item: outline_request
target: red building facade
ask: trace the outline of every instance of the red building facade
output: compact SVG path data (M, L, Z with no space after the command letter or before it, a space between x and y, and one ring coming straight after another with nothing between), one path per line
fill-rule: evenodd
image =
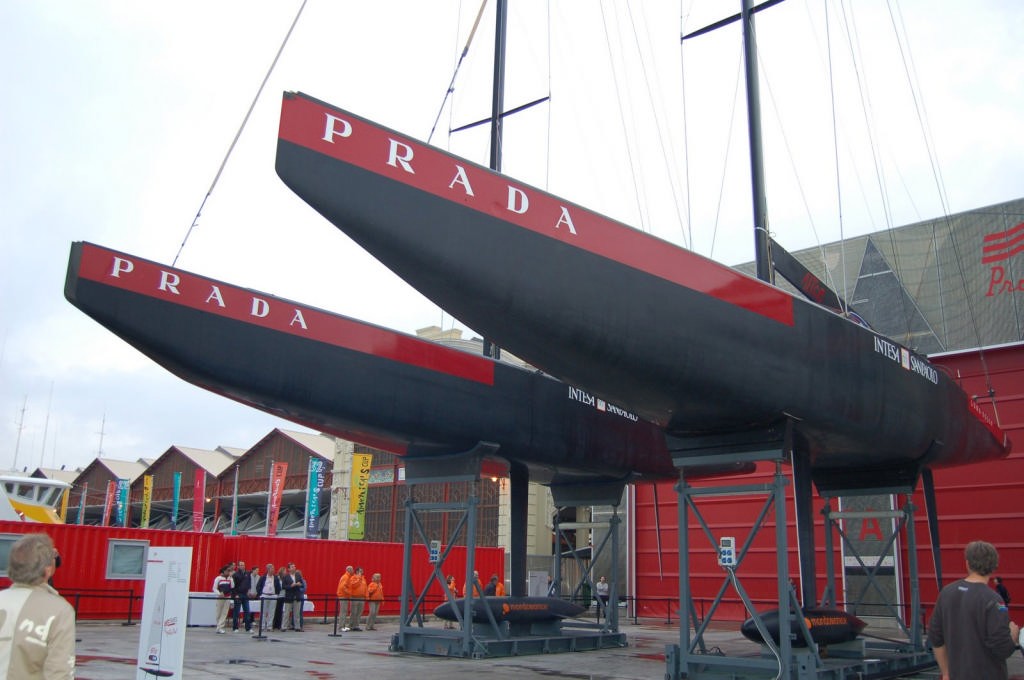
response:
M964 575L963 549L968 542L979 539L994 543L1001 553L1000 575L1011 593L1024 592L1024 467L1024 343L971 352L959 352L933 357L933 362L946 368L999 424L1015 445L1007 459L934 471L939 524L943 584ZM677 495L671 483L637 485L634 536L635 593L639 615L678 619L679 568ZM772 512L738 572L753 601L767 606L776 599L776 558L773 516ZM765 499L761 496L710 497L698 505L715 536L735 536L742 545ZM699 614L709 604L723 583L724 573L717 563L717 546L710 543L700 528L691 523L689 535L691 587ZM913 502L922 603L926 614L932 609L939 588L933 563L923 494L919 487L913 495L893 497L897 508ZM831 560L842 582L836 595L841 605L845 599L844 554L837 549L836 555L825 555L824 500L814 498L815 534L818 570L816 584L819 597L825 584L826 560ZM895 570L899 586L898 601L904 608L910 599L906 530L897 537ZM794 582L799 579L791 484L786 497L789 575ZM695 482L693 485L769 483L772 466L761 464L755 474L710 482ZM747 614L736 596L729 596L716 616L740 621ZM989 394L989 383L995 393L995 409ZM869 525L857 533L875 530Z

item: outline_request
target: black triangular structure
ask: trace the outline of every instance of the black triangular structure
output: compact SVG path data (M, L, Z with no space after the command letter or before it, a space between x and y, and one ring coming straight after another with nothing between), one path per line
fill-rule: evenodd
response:
M923 355L945 350L942 344L912 298L907 292L897 275L872 240L868 238L856 285L852 304L876 331L906 345Z

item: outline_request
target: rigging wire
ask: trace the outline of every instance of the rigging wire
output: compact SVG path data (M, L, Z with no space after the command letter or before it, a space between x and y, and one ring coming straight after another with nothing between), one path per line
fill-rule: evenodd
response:
M428 145L430 143L442 114L448 101L449 96L454 92L454 85L463 61L467 55L476 33L478 27L487 4L487 0L482 0L481 5L466 42L461 54L455 67L452 77L441 104L427 140Z
M552 136L552 122L553 108L551 103L552 97L552 50L553 46L552 35L552 2L548 0L547 5L547 29L546 52L547 74L547 98L549 103L546 109L546 137L544 189L548 190L550 186Z
M824 4L825 14L825 24L828 65L827 69L829 86L833 147L833 155L835 170L836 196L840 243L845 242L845 224L843 216L843 199L838 142L838 128L834 68L832 58L831 26L828 1ZM847 270L846 249L840 247L840 260L843 285L843 294L841 299L844 306L844 312L849 310L849 279Z
M634 185L638 187L640 192L638 198L641 208L640 222L643 229L648 232L652 229L651 208L651 202L648 192L648 184L644 179L644 166L639 162L633 170L635 175ZM629 117L629 122L633 131L632 139L640 154L642 142L639 127L638 115L633 96L628 96L627 101ZM624 23L616 18L615 25L617 32L617 42L621 64L625 74L627 69L626 38L624 34ZM630 27L633 32L634 44L639 45L636 35L636 28L628 2L624 9L629 13ZM632 79L626 77L623 81L627 93L631 92L631 85ZM636 57L639 61L643 70L644 64L643 57L638 48ZM625 137L627 145L629 137Z
M729 158L736 116L739 106L739 96L743 65L742 45L737 55L738 57L734 89L733 105L730 114L729 124L726 129L726 140L725 151L723 155L722 168L719 185L719 192L713 224L712 239L708 257L713 259L715 246L717 239L718 229L720 225L721 214L724 197Z
M827 266L823 247L817 229L803 183L800 178L795 159L785 127L782 122L783 118L770 85L770 78L767 74L767 69L765 64L759 60L759 69L762 76L762 80L768 92L768 96L779 123L779 129L782 140L796 183L798 191L822 260L825 279L831 287L835 289L835 283L830 270ZM839 299L844 311L846 311L847 301ZM843 260L845 266L845 256Z
M676 212L677 219L682 227L682 217L677 186L673 173L675 164L671 162L667 148L670 152L674 147L669 132L670 142L666 144L664 130L665 125L662 119L658 117L657 112L666 108L662 100L660 107L655 106L655 97L651 85L652 79L648 72L646 60L644 60L635 20L633 15L632 6L627 4L630 22L633 29L634 44L639 59L648 101L654 120L662 162L665 168ZM687 233L683 231L684 244L687 248L691 248L691 243L687 237ZM652 45L653 41L648 30L645 36L647 45ZM657 92L664 92L663 88L657 87ZM657 77L657 69L654 69L654 76ZM648 24L644 22L644 28L648 28Z
M695 245L693 240L692 201L690 178L689 140L688 127L687 105L684 49L682 40L680 40L679 49L679 74L681 90L681 94L683 133L683 150L684 196L686 204L686 223L687 239L691 248L695 250ZM680 35L685 34L686 15L683 10L683 0L680 0Z
M911 312L907 307L908 295L902 294L904 277L901 269L899 253L895 240L891 204L886 186L885 172L879 156L879 148L875 138L875 128L870 98L865 81L865 75L859 65L862 61L855 23L852 17L852 8L847 13L846 4L841 0L839 4L842 9L841 13L856 82L868 140L868 144L875 173L876 185L882 205L883 215L893 259L892 267L900 287L899 303L907 329L906 344L910 345L913 338L911 326Z
M1001 426L994 388L983 345L981 333L972 297L967 286L967 276L964 270L961 250L954 231L948 204L948 199L941 173L941 169L936 156L924 104L918 96L920 86L916 84L916 71L913 67L912 54L909 43L909 35L898 7L899 23L907 46L906 54L903 50L903 44L899 43L905 74L909 83L916 111L922 131L943 214L943 221L946 225L967 307L969 317L975 334L979 357L986 388L997 426ZM899 30L891 1L888 5L890 17L895 30ZM941 297L941 285L939 285L940 311L943 307ZM945 318L943 317L944 332L945 334ZM937 276L937 280L941 283L941 278ZM935 264L938 268L938 257Z
M916 78L916 70L913 66L912 54L909 48L909 36L906 26L901 19L898 26L892 11L892 5L888 2L889 17L900 53L909 90L918 120L933 177L935 181L943 216L948 220L949 211L947 198L937 159L934 153L934 144L919 94L920 85ZM939 259L935 258L937 288L939 299L939 309L943 338L940 344L944 349L948 343L948 332L942 295L943 291ZM950 229L950 236L961 277L964 284L964 292L978 341L980 346L980 333L974 318L971 297L966 289L966 278L960 264L960 256L952 229ZM936 235L936 226L933 222L932 231L932 248L937 252ZM908 43L905 52L901 34Z
M447 89L427 141L429 144L444 111L449 98L454 92L454 85L463 61L467 55L483 13L487 0L482 0L481 6L478 12L463 50L459 53L457 48L458 42L458 29L463 12L463 4L460 0L455 17L456 26L455 35L456 58L452 78ZM448 126L449 133L446 139L446 150L451 151L451 131L454 125L454 102L448 108ZM442 307L438 306L440 313L440 328L444 329L446 312ZM454 316L449 315L451 320L450 329L455 329L456 320Z
M233 140L230 145L214 178L180 246L171 266L175 265L185 245L193 230L198 224L199 219L206 202L212 193L247 123L264 88L270 77L308 1L304 0L301 5L278 50L244 118Z
M603 1L599 5L601 11L602 25L604 31L609 61L612 66L611 71L614 87L624 139L628 140L628 133L622 103L622 97L618 79L615 69L611 46L611 42L608 30L608 21L605 11ZM636 201L636 207L641 220L641 228L643 228L643 211L640 199L640 191L636 179L636 168L632 154L631 146L627 143L626 148L628 163L633 181L633 194Z

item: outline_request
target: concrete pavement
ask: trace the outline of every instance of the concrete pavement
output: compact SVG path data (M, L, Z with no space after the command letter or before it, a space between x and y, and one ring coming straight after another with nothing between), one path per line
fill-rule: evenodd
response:
M376 631L348 632L332 638L333 625L307 621L305 632L274 632L262 642L245 633L217 635L211 628L195 627L187 628L183 677L189 680L236 679L241 680L285 680L341 678L363 680L448 680L460 678L507 680L531 677L609 680L665 677L664 653L666 645L678 642L678 627L655 623L621 626L628 639L628 647L593 651L535 655L490 659L462 659L391 653L387 647L398 626L392 621L379 623ZM77 673L78 680L124 680L135 678L140 626L126 626L119 623L80 622L78 626ZM705 638L710 648L716 646L730 654L757 654L758 647L742 638L734 630L710 631ZM1018 653L1011 661L1011 678L1024 680L1024 657ZM914 678L938 678L937 673L924 673ZM428 624L440 628L440 621Z

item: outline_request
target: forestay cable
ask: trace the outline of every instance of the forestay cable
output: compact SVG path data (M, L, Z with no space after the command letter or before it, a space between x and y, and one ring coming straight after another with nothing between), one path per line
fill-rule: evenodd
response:
M483 0L473 25L461 54L454 70L451 80L444 97L427 140L428 145L430 143L449 97L453 93L455 82L463 61L467 55L482 17L482 16L488 0Z
M193 230L198 224L199 219L206 202L212 193L225 167L228 160L240 137L262 92L280 57L308 1L304 0L299 9L256 94L209 188L201 203L200 207L180 246L171 266L175 266L188 239Z

